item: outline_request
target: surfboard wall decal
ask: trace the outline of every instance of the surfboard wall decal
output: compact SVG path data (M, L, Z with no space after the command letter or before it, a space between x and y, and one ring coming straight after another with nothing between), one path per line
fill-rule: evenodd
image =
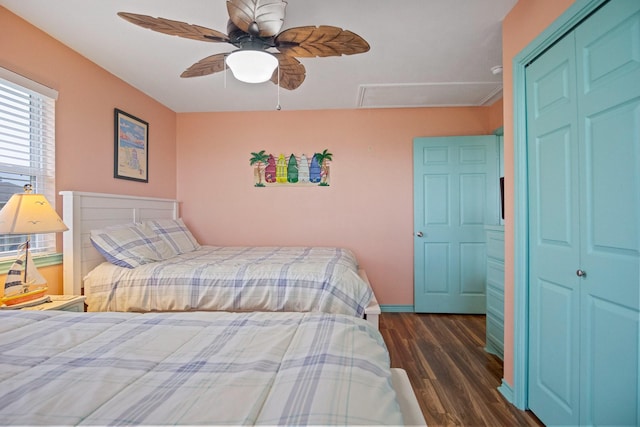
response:
M298 174L298 179L300 183L309 183L309 164L305 154L302 154L300 158Z
M291 154L287 167L287 181L290 183L297 183L299 178L298 177L298 163L296 158L294 154Z
M330 186L330 163L332 159L332 153L325 149L321 152L315 152L310 158L304 153L297 155L293 153L288 154L282 153L277 154L269 153L264 150L252 152L248 163L253 167L254 187L283 186Z

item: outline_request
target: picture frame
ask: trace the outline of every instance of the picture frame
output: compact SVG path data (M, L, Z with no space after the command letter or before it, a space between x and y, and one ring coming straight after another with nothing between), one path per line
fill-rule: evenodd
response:
M148 142L149 124L143 120L119 109L115 107L114 112L114 178L143 182L148 183Z

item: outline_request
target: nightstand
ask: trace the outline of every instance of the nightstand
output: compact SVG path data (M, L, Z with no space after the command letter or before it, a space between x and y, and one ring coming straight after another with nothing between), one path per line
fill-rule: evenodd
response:
M84 304L85 298L84 296L68 295L49 295L51 302L47 302L37 305L23 308L20 310L54 310L78 312L84 312Z

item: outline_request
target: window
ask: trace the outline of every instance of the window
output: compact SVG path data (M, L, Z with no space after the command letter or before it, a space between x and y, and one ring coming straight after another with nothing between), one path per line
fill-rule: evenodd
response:
M34 193L43 194L51 204L55 207L55 102L57 92L0 67L0 209L14 193L24 192L24 184L32 184ZM30 251L36 254L54 253L56 244L55 233L32 235ZM0 235L0 258L15 257L18 246L26 240L26 236L10 235Z

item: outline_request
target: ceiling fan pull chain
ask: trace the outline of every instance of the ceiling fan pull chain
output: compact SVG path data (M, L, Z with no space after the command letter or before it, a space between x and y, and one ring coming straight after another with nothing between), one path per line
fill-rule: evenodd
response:
M277 79L277 103L276 110L279 111L281 110L280 97L280 64L278 60L277 74L278 78Z

